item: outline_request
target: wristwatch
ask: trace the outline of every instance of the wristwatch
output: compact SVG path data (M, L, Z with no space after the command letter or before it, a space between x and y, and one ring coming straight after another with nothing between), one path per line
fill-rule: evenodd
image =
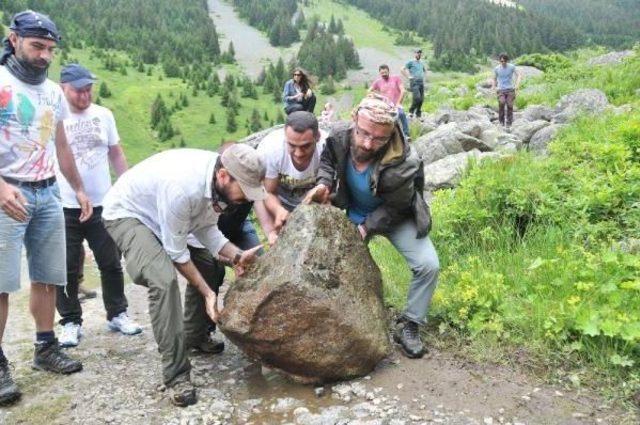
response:
M241 258L244 251L240 250L238 250L235 255L232 261L232 265L234 266L238 264L239 263Z

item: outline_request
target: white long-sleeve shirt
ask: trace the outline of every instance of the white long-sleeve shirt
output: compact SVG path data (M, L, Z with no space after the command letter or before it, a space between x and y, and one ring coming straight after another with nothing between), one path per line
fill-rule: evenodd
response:
M104 198L102 215L104 219L136 218L150 229L158 237L167 253L174 262L185 263L190 259L187 243L187 236L191 233L217 258L219 252L228 241L217 227L219 214L214 211L211 197L213 175L216 162L219 155L213 152L194 149L177 149L156 154L134 166L120 177Z

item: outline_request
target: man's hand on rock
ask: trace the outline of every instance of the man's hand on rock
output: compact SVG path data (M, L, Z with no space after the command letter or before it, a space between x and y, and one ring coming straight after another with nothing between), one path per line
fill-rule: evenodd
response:
M234 265L233 265L235 272L237 276L242 276L244 273L247 266L255 261L258 251L263 247L259 244L258 246L241 252L239 257L237 261L234 261Z
M217 304L217 295L212 291L210 296L205 297L205 303L206 311L209 316L214 323L218 323L220 313L219 312Z
M330 191L328 187L323 184L319 184L309 191L306 195L302 202L304 204L311 204L312 202L316 202L322 204L329 204L329 199Z
M279 207L275 212L274 217L274 227L276 232L276 236L281 229L283 227L287 220L290 212L283 207Z
M359 224L357 227L358 230L363 241L364 240L365 240L367 236L368 233L365 225L363 224Z

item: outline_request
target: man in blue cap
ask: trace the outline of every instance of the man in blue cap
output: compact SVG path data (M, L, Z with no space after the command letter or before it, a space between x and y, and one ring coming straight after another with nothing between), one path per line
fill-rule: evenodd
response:
M92 217L84 223L80 221L81 209L71 186L64 176L58 173L59 185L65 220L67 271L67 286L57 288L57 308L61 318L62 331L59 338L60 345L64 347L77 346L81 337L82 311L78 295L81 252L83 241L87 240L100 271L103 301L107 313L108 329L128 335L139 334L142 329L127 316L127 300L124 293L124 277L118 248L107 232L102 221L102 200L111 186L110 163L117 177L126 171L128 167L112 112L108 109L92 103L92 87L97 78L80 64L71 64L62 68L60 82L71 112L64 122L65 132L81 177L87 188L87 193L94 208Z
M20 289L20 266L22 244L26 249L31 283L30 310L36 323L36 338L33 368L66 374L82 370L82 363L69 357L60 349L53 330L56 290L52 286L66 285L64 219L54 167L57 157L61 171L71 186L81 210L80 221L87 221L92 215L91 202L86 194L67 141L62 123L70 111L60 86L47 78L47 71L60 37L55 24L45 15L29 10L17 14L12 18L9 35L3 42L4 50L0 58L0 344L3 336L8 314L9 294ZM0 403L10 403L20 398L20 392L11 377L5 357L0 345Z

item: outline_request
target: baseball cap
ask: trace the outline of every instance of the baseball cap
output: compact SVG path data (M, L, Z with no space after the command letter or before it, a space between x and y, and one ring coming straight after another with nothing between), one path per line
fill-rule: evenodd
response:
M62 68L61 72L60 83L68 83L72 85L75 89L80 89L94 83L96 81L96 77L88 70L82 66L78 64L71 64Z
M12 18L9 28L21 37L34 37L48 39L58 42L62 39L55 24L48 16L32 10L26 10L15 14Z
M266 169L260 157L255 149L245 144L238 143L228 147L221 155L221 159L222 165L239 184L246 198L250 201L259 201L266 199L266 192L262 182L266 174Z

